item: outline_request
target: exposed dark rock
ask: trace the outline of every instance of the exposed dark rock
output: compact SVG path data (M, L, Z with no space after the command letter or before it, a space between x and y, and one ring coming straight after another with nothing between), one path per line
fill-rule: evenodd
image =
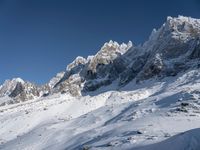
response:
M138 77L138 79L143 80L145 80L153 77L160 74L161 72L162 71L163 71L165 66L162 59L158 54L157 56L154 57L156 58L154 58L146 63L146 64L143 68Z
M23 83L18 82L15 88L9 96L11 97L15 97L22 93L24 89L24 88L22 84Z
M192 59L200 58L200 42L198 39L198 42L191 54L190 57Z
M100 80L102 81L95 80L92 80L88 81L84 84L84 88L83 91L85 92L90 91L94 91L103 86L104 86L108 85L112 83L112 81L108 79L104 80Z

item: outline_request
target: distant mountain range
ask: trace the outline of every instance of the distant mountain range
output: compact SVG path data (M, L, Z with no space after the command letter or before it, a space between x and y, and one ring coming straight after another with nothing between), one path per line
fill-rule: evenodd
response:
M176 18L168 17L166 22L157 30L153 29L152 33L149 38L144 44L137 46L130 41L126 44L125 43L119 44L117 42L111 41L103 45L96 55L85 58L78 56L72 63L67 66L66 70L58 74L50 80L47 84L40 86L18 78L7 80L0 87L0 97L8 96L11 99L1 105L8 103L14 103L47 96L56 93L69 93L73 96L77 96L86 95L93 91L111 84L114 82L116 86L112 88L116 90L124 86L134 79L137 84L143 81L152 78L157 78L158 80L169 76L175 76L179 73L195 67L200 67L200 20L188 17L180 16Z

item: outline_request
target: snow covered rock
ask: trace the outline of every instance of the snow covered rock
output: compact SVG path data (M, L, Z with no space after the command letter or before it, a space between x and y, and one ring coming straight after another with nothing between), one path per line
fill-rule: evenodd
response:
M3 97L7 96L13 99L12 103L16 103L22 101L24 101L32 99L39 97L39 87L34 84L23 80L19 78L15 78L11 80L6 80L2 86L0 90L0 96ZM7 102L10 103L10 101Z
M87 60L84 58L80 56L78 56L74 61L67 66L66 70L72 70L70 69L77 67L75 66L84 65L87 63Z
M11 93L15 88L17 84L17 83L21 83L24 84L24 81L20 78L15 78L11 80L6 80L3 84L2 86L1 84L0 93L1 98L2 97L8 95L12 94Z
M52 88L62 79L65 73L66 72L61 72L59 73L49 81L48 85Z
M115 80L119 75L119 73L123 71L125 67L123 63L123 60L120 60L120 56L121 56L129 50L132 46L132 42L129 41L128 44L122 43L121 45L116 42L110 41L109 42L104 44L103 46L97 54L93 56L90 56L86 59L80 56L75 59L72 63L68 65L66 71L64 75L60 80L54 87L53 91L56 92L70 91L74 93L73 95L78 96L80 96L82 91L86 92L89 91L94 91L99 88L103 86L111 84L113 80Z

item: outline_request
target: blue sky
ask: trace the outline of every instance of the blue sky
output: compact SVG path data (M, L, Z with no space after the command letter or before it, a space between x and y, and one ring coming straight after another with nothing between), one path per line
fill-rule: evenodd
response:
M40 84L45 83L58 72L64 70L68 64L77 56L85 56L95 54L105 42L111 39L120 42L126 42L130 40L137 44L141 43L147 39L153 28L159 28L165 21L167 16L175 16L182 15L200 18L200 0L167 0L165 1L157 0L76 0L0 0L0 84L6 79L10 79L14 77L19 77Z

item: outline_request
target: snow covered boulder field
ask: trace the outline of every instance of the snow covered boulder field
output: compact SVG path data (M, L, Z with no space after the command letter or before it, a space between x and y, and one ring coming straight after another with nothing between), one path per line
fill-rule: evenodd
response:
M44 85L40 86L18 78L7 80L0 86L0 149L5 150L200 150L200 20L188 17L180 16L176 18L168 17L166 21L158 30L154 29L148 40L144 44L137 46L131 42L119 44L113 41L110 41L104 44L97 54L88 58L78 57L62 72L59 73Z

